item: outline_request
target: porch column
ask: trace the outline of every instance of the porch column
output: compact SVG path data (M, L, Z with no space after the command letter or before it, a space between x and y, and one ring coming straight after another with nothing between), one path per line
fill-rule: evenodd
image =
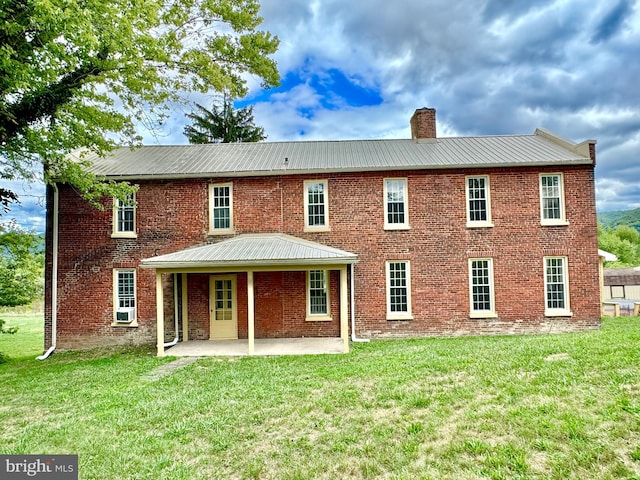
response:
M187 283L187 273L182 273L181 285L182 287L181 297L182 309L182 315L183 337L183 342L189 341L189 335L188 330L189 326L188 313L188 306Z
M346 264L340 267L340 335L343 342L343 353L349 353L348 323L348 305L347 272Z
M160 357L164 356L164 303L163 296L162 273L156 270L156 300L157 322L157 355Z
M254 282L253 271L247 271L247 289L248 311L248 355L254 355L255 345L254 339L255 333L255 319L254 296Z

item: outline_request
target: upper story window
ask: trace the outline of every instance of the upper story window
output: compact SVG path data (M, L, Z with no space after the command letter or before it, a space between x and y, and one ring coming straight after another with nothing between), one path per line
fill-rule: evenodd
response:
M467 176L466 182L467 218L467 227L486 227L493 226L491 218L490 190L489 185L489 176Z
M563 182L563 175L559 173L557 174L540 174L540 181L541 225L564 225L568 224L565 214L564 187Z
M114 272L114 324L129 326L135 326L136 322L136 273L134 269L116 269Z
M114 197L113 231L111 237L117 237L132 238L136 237L136 202L135 195L133 193L123 200Z
M234 232L233 221L233 183L222 183L220 184L214 184L210 185L209 198L210 234L228 234Z
M411 306L411 297L410 266L409 261L388 261L386 264L387 314L387 320L408 320L412 319Z
M568 274L567 269L567 257L544 257L545 276L544 279L546 303L545 306L545 316L571 316L569 301Z
M313 180L304 182L304 196L305 218L305 231L329 231L328 193L328 186L326 180Z
M307 320L331 320L329 309L330 304L328 282L329 280L328 271L324 270L312 270L307 272Z
M469 277L470 299L470 318L485 318L496 317L494 297L493 266L493 260L486 258L481 258L477 259L469 259Z
M390 178L384 180L385 217L384 224L384 229L409 229L408 211L407 178Z

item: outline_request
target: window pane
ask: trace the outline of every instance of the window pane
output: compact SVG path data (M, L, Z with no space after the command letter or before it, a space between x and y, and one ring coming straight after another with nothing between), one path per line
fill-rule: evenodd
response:
M227 229L231 228L231 213L230 206L231 202L230 191L230 186L220 186L216 187L213 187L213 229Z
M135 277L133 271L119 271L117 275L118 291L118 307L121 308L135 307Z
M469 221L487 221L487 201L485 179L483 178L469 178L468 181L469 215Z
M564 262L564 258L548 258L546 261L546 290L547 308L552 309L566 309L566 280Z
M407 276L406 262L393 262L389 264L389 292L390 312L408 312L408 299Z
M116 224L117 232L133 232L135 228L134 223L134 217L135 201L133 195L124 200L117 199L117 219Z
M320 182L307 185L308 216L308 226L323 226L326 224L325 213L325 184Z
M387 224L405 224L405 182L402 180L387 180Z
M309 272L309 296L310 314L313 315L321 314L326 315L328 312L326 271L322 270L313 270Z
M557 175L546 175L541 177L542 214L544 219L562 219L561 204L560 177Z
M472 260L471 265L472 297L472 311L493 311L491 301L492 297L491 288L491 279L490 260L484 259L486 260Z

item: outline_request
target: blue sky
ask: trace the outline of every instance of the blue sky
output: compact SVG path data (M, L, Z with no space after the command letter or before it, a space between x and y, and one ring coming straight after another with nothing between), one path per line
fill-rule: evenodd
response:
M237 102L237 106L253 105L256 124L264 126L269 141L395 138L410 138L409 119L416 107L436 107L438 136L454 136L532 133L541 126L577 143L586 139L597 139L596 195L598 211L640 208L640 2L603 0L529 1L476 0L470 3L445 0L370 0L366 2L345 2L341 0L280 0L262 2L263 28L278 36L282 42L275 57L282 77L282 86L265 92L257 79L248 78L249 95ZM186 144L182 131L189 108L177 107L172 118L157 133L142 132L146 144ZM43 228L44 216L40 200L42 186L34 185L20 208L14 208L13 217L27 227ZM208 105L213 97L193 97L194 101Z

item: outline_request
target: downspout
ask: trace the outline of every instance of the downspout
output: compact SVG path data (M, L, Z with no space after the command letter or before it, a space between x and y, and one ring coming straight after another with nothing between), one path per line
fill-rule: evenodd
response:
M58 213L59 193L57 184L53 183L54 196L53 201L52 251L52 260L51 301L51 347L42 355L35 358L38 360L45 360L51 355L56 348L57 326L57 292L58 284L57 280L58 272Z
M351 338L352 342L368 342L371 340L356 337L355 328L355 305L354 282L354 266L353 262L350 266L350 299L351 327L352 333Z
M174 272L173 276L174 282L173 280L174 298L174 308L175 330L175 337L173 341L164 344L165 348L173 346L177 344L179 340L178 319L178 283L177 285L178 278L178 274Z

